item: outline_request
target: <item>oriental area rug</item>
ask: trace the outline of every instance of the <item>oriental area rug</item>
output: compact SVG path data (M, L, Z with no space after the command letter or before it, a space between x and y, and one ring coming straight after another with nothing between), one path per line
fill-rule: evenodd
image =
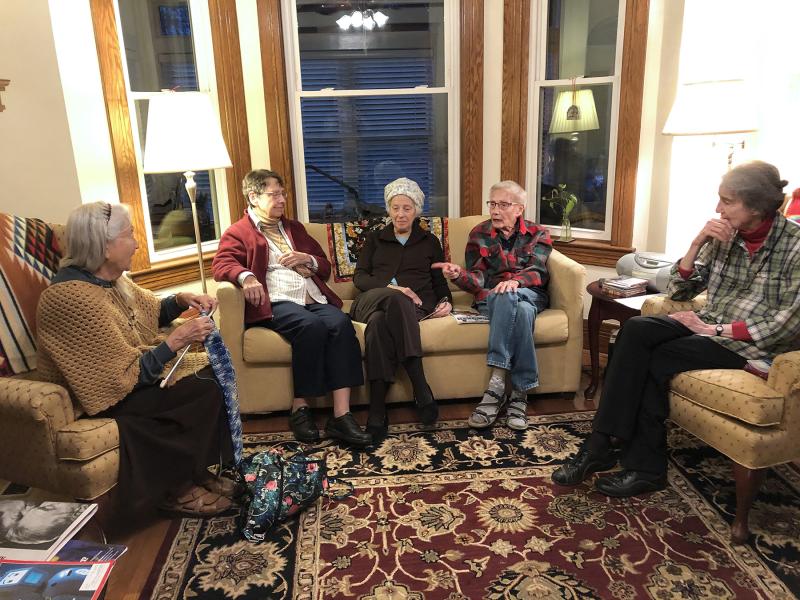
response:
M502 426L478 433L463 421L448 421L427 432L416 425L396 425L379 448L360 452L322 441L318 447L327 454L328 473L352 482L355 493L344 501L320 500L292 521L282 524L262 543L249 543L239 535L237 515L174 521L140 599L171 600L189 598L320 600L351 598L362 600L426 600L569 598L765 598L794 598L800 591L800 472L792 465L771 469L751 512L751 538L745 546L729 542L729 526L735 510L735 493L730 462L679 428L670 428L669 487L663 491L633 499L609 499L585 484L572 489L551 485L550 473L578 448L591 426L591 412L533 417L528 432L516 432ZM289 442L289 433L246 435L246 451L252 453Z

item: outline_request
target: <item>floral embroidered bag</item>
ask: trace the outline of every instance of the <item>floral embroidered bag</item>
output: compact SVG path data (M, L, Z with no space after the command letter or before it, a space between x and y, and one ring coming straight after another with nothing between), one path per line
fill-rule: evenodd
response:
M243 505L242 518L242 533L247 540L258 542L263 541L267 532L276 524L292 517L322 496L338 500L348 497L353 491L352 484L328 477L325 459L314 459L299 451L287 457L281 449L271 449L256 454L245 459L242 464L242 471L249 498ZM330 490L332 484L344 484L345 492L335 493Z

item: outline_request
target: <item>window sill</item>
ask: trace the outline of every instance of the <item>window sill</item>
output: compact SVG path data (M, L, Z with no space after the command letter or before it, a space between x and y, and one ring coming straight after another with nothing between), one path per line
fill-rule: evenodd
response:
M137 284L152 291L193 282L200 281L197 256L189 256L157 263L147 269L130 273L131 279ZM207 279L212 279L211 264L214 257L214 252L204 253L204 268Z
M628 253L633 252L636 248L620 246L615 246L608 242L577 239L571 242L562 242L555 240L553 244L554 248L563 254L581 264L586 265L614 268L619 258Z

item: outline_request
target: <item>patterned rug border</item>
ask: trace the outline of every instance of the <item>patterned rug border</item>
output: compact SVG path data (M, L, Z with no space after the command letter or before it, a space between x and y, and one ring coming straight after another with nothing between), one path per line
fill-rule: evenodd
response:
M719 509L696 488L678 463L670 456L668 478L671 488L691 506L694 513L715 537L720 546L725 548L737 567L752 574L759 587L755 591L769 598L795 598L794 592L769 568L765 557L760 556L750 544L734 545L730 540L730 526ZM167 565L161 568L154 566L139 600L177 600L184 581L194 576L187 572L203 526L203 519L183 519L172 524L158 553L155 564ZM320 548L319 532L321 516L328 505L326 500L320 500L300 514L296 537L292 600L314 600L320 597L319 582L316 571ZM415 483L423 485L434 482L460 483L472 481L495 480L500 476L511 479L547 475L558 466L559 462L550 465L467 470L450 473L420 472L378 476L349 477L356 490L378 487L400 487ZM551 415L530 416L531 426L592 421L593 410ZM441 421L436 428L424 428L417 424L397 424L390 427L390 434L430 432L441 430L470 428L465 419ZM245 434L245 443L253 448L294 440L290 432ZM796 465L786 464L771 469L800 497L800 470ZM218 527L230 531L230 518L208 519L208 530ZM321 452L337 445L331 441L316 449ZM291 522L280 527L291 535ZM632 500L605 499L610 502L624 503ZM150 595L157 589L159 594Z

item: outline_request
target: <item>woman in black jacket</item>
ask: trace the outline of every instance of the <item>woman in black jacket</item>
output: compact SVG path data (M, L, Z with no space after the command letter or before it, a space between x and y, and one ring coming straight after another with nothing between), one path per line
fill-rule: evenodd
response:
M367 428L376 444L386 436L388 421L385 405L385 396L399 364L405 368L413 387L415 401L423 424L433 424L438 417L438 407L424 375L419 324L420 319L442 317L450 313L452 296L440 269L431 269L432 264L443 260L442 246L434 235L422 229L417 218L423 210L424 195L417 183L406 178L400 178L385 186L384 197L392 224L370 235L359 254L354 277L354 285L362 291L353 303L350 312L353 319L367 324L365 335L367 376L370 382L370 404Z

